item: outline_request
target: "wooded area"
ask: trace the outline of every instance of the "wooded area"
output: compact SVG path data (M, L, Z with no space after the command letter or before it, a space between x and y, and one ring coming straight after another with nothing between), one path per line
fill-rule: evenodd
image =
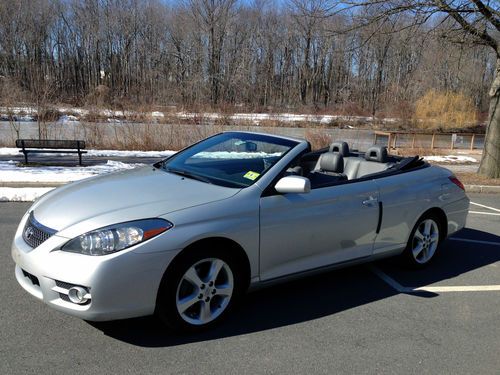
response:
M1 102L30 102L39 106L47 102L122 107L148 105L180 105L190 108L241 106L251 110L324 110L336 113L407 117L412 115L416 101L430 91L459 93L472 101L479 113L488 112L488 91L495 70L495 56L489 49L465 43L457 44L441 35L451 23L438 15L421 24L410 14L400 13L359 27L359 20L348 12L336 12L331 2L290 0L285 2L220 0L188 0L180 3L155 0L2 0L0 4L0 48ZM370 17L372 9L364 8L358 11Z

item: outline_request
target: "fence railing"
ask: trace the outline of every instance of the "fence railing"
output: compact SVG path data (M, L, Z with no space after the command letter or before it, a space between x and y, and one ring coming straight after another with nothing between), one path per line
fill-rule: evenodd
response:
M428 133L406 132L374 131L374 144L386 145L389 149L404 148L417 148L440 149L446 149L455 150L453 149L469 150L482 149L484 145L484 134L465 133Z

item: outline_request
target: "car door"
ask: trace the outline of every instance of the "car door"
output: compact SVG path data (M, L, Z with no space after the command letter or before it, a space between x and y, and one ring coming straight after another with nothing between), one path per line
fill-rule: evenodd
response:
M261 280L267 280L283 276L371 255L375 238L379 218L378 191L376 184L371 180L313 189L308 193L300 194L276 194L260 197L260 272Z

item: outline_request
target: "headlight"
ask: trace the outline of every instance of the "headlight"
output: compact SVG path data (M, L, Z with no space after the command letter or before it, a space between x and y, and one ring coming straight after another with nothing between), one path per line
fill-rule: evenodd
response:
M166 220L162 219L147 219L143 220L133 221L109 226L83 234L67 242L61 249L63 251L74 252L89 255L104 255L119 251L149 239L172 228L173 224Z

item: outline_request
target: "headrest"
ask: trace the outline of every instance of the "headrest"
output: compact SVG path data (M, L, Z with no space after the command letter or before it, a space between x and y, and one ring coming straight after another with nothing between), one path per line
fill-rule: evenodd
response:
M349 156L349 147L347 143L342 141L338 141L340 142L334 142L330 145L329 150L329 152L337 152L341 154L341 155L345 157Z
M344 165L343 156L339 153L328 152L320 155L319 164L320 170L325 171L337 173L343 173L344 169Z
M387 161L388 155L387 148L386 146L382 146L375 145L371 147L366 151L365 155L365 159L368 161L374 161L384 163L388 162Z

